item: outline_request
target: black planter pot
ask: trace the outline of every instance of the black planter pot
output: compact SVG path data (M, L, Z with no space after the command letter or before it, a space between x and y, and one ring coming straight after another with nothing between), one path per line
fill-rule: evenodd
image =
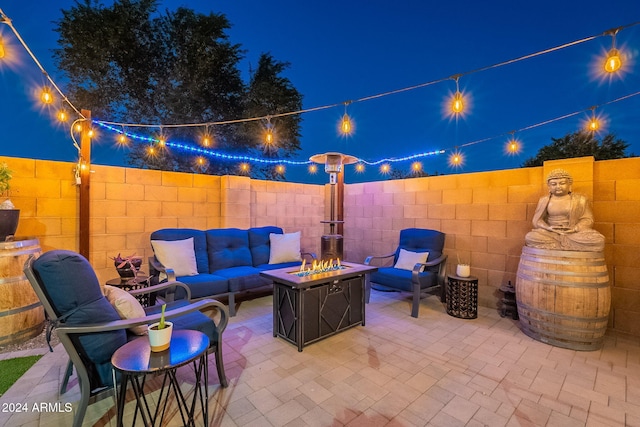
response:
M18 209L8 209L4 210L0 210L0 241L5 241L9 238L12 238L14 235L18 226L20 210Z
M135 277L135 270L131 266L129 262L121 268L117 268L120 263L114 261L114 264L119 275L122 279L126 279ZM131 262L135 268L138 272L141 266L142 259L136 258L131 261Z

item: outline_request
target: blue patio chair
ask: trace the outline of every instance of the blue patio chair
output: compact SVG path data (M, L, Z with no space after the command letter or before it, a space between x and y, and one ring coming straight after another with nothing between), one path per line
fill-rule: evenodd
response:
M400 231L399 244L395 252L386 255L376 256L369 256L364 260L365 265L378 265L378 270L370 274L366 283L365 298L368 304L370 297L370 291L372 287L377 290L386 291L412 292L413 296L411 316L418 318L420 299L423 292L440 289L440 297L443 302L445 297L444 288L447 255L443 254L445 235L441 232L427 229L409 228ZM390 266L379 266L384 260L393 262Z
M41 302L47 315L76 370L81 393L79 405L74 418L73 427L81 427L88 404L110 395L113 385L111 355L129 340L138 337L127 332L130 327L149 324L158 321L161 316L159 306L144 308L148 316L132 319L122 320L115 309L103 295L96 274L86 258L72 251L53 250L44 253L37 259L32 256L25 263L24 272ZM180 300L167 304L165 317L173 322L174 328L196 330L204 333L211 339L209 353L215 353L216 366L221 386L227 387L222 358L222 334L228 322L228 310L225 305L215 300L208 299L192 303L187 300ZM184 286L189 297L188 288L179 282L170 282L130 292L133 294L150 293L172 286ZM201 311L217 309L220 318L216 322ZM48 325L47 336L52 332Z

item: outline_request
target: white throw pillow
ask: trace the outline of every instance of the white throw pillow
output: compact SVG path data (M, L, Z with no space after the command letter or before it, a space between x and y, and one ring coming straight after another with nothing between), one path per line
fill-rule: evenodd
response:
M408 251L404 249L400 249L399 255L394 268L401 269L409 270L413 270L415 264L420 263L425 263L428 257L429 253L427 252L414 252Z
M176 276L192 276L198 274L197 265L195 254L193 238L189 238L184 240L167 241L163 240L152 240L151 243L156 257L161 264L167 268L173 269Z
M138 300L126 291L115 286L105 285L104 288L104 295L118 313L122 319L130 319L134 318L145 317L146 314L142 306ZM136 335L145 335L147 332L147 325L139 325L128 329Z
M294 232L296 233L280 234L270 233L270 253L269 264L276 264L290 262L301 261L300 244L300 232Z

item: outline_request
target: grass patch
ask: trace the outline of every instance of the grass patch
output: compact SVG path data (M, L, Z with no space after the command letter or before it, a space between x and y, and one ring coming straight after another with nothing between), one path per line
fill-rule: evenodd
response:
M0 397L34 364L43 356L39 355L36 355L34 356L29 356L3 360L0 361L0 370L3 374L0 377Z

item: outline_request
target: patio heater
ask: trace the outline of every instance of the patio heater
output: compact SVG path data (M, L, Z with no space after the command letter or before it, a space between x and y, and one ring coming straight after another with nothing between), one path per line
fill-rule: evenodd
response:
M341 235L343 222L342 217L342 196L339 203L340 218L336 219L336 187L340 187L339 190L342 194L343 188L342 169L343 165L350 164L357 162L357 158L352 156L334 152L330 152L323 154L318 154L310 157L310 161L316 163L325 165L325 172L329 173L330 195L330 220L320 221L324 224L329 224L329 234L321 236L321 259L325 260L338 258L343 259L343 236ZM339 231L336 233L336 226L339 226Z

